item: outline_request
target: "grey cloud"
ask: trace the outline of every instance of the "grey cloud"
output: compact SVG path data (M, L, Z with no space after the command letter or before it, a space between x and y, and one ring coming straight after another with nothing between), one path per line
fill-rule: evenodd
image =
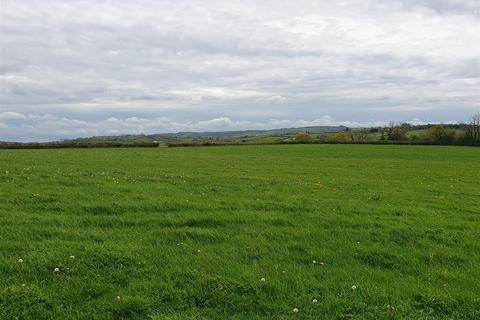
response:
M51 114L61 118L129 117L174 118L182 122L225 117L257 123L269 118L292 119L315 119L327 114L347 120L361 122L378 117L378 121L423 117L425 113L438 115L438 120L452 119L463 120L479 108L480 67L478 31L480 27L476 1L465 0L415 1L407 0L375 1L371 0L327 1L167 1L81 1L69 2L49 0L40 1L4 0L2 4L0 34L1 53L0 74L0 112ZM0 127L0 138L5 134Z
M423 7L434 11L443 14L469 14L475 15L479 13L480 4L475 0L468 0L464 1L452 0L408 0L396 1L392 1L397 3L404 8L414 8Z

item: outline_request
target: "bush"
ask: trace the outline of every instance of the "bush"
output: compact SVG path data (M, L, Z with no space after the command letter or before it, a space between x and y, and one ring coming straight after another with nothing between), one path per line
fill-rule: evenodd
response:
M300 133L295 136L295 142L298 143L310 143L314 142L315 138L314 136L308 133Z
M337 132L335 135L335 141L351 141L355 140L353 138L352 132L348 131L343 131L341 132Z

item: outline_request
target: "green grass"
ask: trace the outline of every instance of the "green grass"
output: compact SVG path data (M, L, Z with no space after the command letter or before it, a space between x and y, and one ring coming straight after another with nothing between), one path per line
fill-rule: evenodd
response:
M480 319L480 148L411 146L331 145L266 146L122 149L6 150L0 151L0 319L371 319Z

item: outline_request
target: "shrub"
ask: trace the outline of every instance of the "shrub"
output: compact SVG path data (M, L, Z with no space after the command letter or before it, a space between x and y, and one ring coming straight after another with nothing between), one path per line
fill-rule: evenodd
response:
M353 137L352 132L348 131L343 131L341 132L337 132L335 135L335 140L338 141L353 141Z
M314 136L308 133L300 133L295 136L295 142L300 143L310 143L314 142L315 138Z

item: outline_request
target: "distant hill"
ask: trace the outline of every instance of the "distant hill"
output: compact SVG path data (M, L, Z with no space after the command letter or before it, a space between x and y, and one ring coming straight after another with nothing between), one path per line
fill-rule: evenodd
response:
M287 128L265 130L250 130L228 131L202 132L185 132L144 135L146 134L136 135L100 136L93 136L93 137L64 140L70 142L102 142L106 141L123 142L152 142L167 143L175 141L192 140L235 140L245 138L279 136L293 136L299 133L308 132L313 134L334 133L346 130L346 126L313 126L309 127Z
M371 127L367 128L350 128L343 126L317 126L260 130L215 131L211 132L185 132L153 134L102 136L97 136L50 142L36 143L0 142L0 149L31 148L81 148L104 147L152 147L167 146L171 147L180 146L223 145L240 145L306 143L296 139L296 135L300 133L309 133L311 138L310 143L368 143L383 144L387 143L394 144L445 144L478 145L478 142L466 141L465 136L465 124L448 124L440 126L441 135L433 136L427 132L433 124L419 125L402 124L394 128L403 134L400 138L391 138L388 133L392 128Z

